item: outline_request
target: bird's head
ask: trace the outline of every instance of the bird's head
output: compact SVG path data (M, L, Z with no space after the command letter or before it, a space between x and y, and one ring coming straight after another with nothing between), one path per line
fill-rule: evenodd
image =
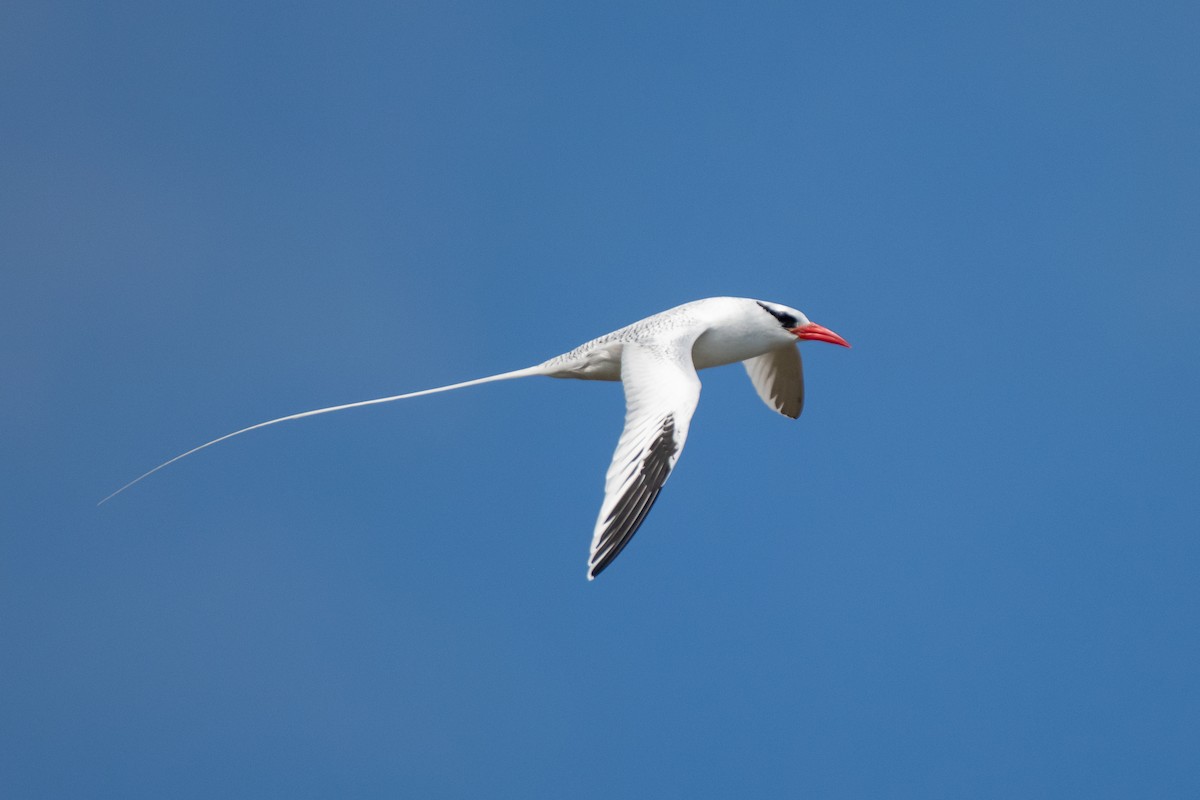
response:
M849 348L850 344L843 338L829 329L812 322L801 312L795 309L779 304L762 301L756 301L761 308L773 317L781 328L797 340L812 340L828 342Z

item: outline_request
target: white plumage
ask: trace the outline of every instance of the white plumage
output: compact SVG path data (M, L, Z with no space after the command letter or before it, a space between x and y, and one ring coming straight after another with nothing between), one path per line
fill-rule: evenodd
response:
M630 541L658 496L681 453L701 391L697 370L742 361L759 396L772 409L793 419L801 415L804 399L803 371L797 341L804 339L850 346L845 340L790 307L745 298L717 297L692 302L662 312L592 340L568 352L531 367L446 386L308 411L262 422L225 435L187 451L146 472L104 499L103 503L149 475L193 453L249 431L286 421L350 408L390 402L490 382L538 375L559 378L622 381L626 399L625 425L606 476L605 494L593 533L588 568L589 581L606 568Z

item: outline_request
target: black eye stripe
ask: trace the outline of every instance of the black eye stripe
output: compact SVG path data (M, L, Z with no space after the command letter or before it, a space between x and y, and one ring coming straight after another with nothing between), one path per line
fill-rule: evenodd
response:
M782 326L789 329L796 327L798 320L793 315L783 312L779 312L758 301L758 305L778 320Z

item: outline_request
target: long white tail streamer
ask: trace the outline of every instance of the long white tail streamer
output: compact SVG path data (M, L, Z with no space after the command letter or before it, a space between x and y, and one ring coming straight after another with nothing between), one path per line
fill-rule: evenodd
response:
M179 454L137 477L100 501L97 505L102 505L117 495L158 471L178 461L199 451L229 439L254 430L287 421L353 408L385 403L492 382L546 374L541 365L522 369L449 385L403 394L355 402L297 413L266 421L229 433Z

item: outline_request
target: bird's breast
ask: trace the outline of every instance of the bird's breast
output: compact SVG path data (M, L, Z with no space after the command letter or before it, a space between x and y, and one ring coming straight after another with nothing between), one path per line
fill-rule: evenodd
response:
M697 338L692 350L693 362L697 370L739 362L760 355L778 346L778 342L766 338L757 331L739 327L730 326L711 328Z

